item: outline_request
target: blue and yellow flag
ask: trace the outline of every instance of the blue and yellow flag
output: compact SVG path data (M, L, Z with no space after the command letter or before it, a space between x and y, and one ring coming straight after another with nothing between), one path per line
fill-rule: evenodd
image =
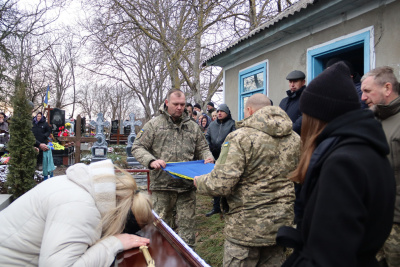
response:
M211 163L204 164L204 160L200 160L196 161L182 162L171 163L167 163L165 168L163 168L166 172L174 178L183 179L193 180L194 177L197 176L210 173L214 168L215 164Z
M47 89L44 101L44 107L46 108L48 106L48 102L50 98L50 91L49 91L50 89L48 84Z

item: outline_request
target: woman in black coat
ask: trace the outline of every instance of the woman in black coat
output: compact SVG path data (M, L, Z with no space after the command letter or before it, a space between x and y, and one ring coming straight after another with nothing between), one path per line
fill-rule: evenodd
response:
M296 249L283 266L313 266L334 267L343 266L360 267L379 266L375 258L376 254L383 245L391 230L393 217L395 194L395 182L392 170L386 156L390 151L381 125L369 110L361 110L359 100L347 67L342 63L336 63L313 80L301 95L300 108L303 114L302 134L302 154L299 165L290 178L303 185L296 204L299 211L297 229L281 228L278 233L277 242L282 245L291 246Z
M49 125L46 121L45 115L44 117L41 112L38 112L36 116L33 118L32 123L32 131L34 135L36 140L34 146L38 148L39 150L39 154L37 160L37 164L42 164L43 156L43 151L46 151L50 148L47 147L48 139L51 133L51 129Z

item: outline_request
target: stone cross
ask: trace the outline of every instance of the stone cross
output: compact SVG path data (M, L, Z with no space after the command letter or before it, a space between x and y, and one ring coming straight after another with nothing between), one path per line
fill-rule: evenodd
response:
M108 127L110 126L110 122L106 121L104 123L104 118L102 113L98 113L98 116L96 121L91 120L90 125L97 127L96 128L96 133L95 138L97 138L97 140L93 146L92 147L92 162L100 161L101 160L105 160L107 157L107 146L106 138L103 132L104 128L104 126Z
M105 146L107 147L106 139L104 133L103 134L104 128L104 126L109 127L111 122L105 121L102 113L98 113L98 116L95 122L93 119L89 124L95 127L96 127L96 133L95 138L97 138L97 142L94 144L97 146Z
M128 137L127 147L132 147L133 142L136 137L135 128L136 125L141 127L142 123L140 120L136 121L135 120L135 115L134 113L130 113L129 118L130 116L130 120L128 121L124 121L123 124L124 127L130 126L131 132L130 130L130 134Z

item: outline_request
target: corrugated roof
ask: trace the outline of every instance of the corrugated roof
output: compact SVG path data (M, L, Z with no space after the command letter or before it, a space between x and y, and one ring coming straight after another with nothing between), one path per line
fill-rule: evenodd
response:
M201 66L205 66L207 61L208 61L219 55L224 53L236 46L240 43L252 37L253 36L275 24L283 19L288 17L301 10L306 8L318 0L300 0L280 13L277 16L263 24L258 27L242 37L239 38L235 41L223 49L218 51L208 58L202 62Z

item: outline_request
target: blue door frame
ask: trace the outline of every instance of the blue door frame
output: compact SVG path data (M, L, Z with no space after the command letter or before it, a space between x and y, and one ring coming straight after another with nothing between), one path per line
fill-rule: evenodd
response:
M370 53L370 35L371 33L369 29L368 31L346 38L342 39L314 49L310 49L307 53L307 83L314 79L318 74L322 72L324 68L322 60L338 52L344 52L362 47L364 52L364 73L367 73L370 69Z

